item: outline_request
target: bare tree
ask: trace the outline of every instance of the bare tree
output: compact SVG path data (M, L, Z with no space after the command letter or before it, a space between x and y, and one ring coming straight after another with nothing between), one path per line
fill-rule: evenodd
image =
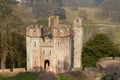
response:
M37 3L33 6L33 13L34 13L36 17L45 18L52 15L56 12L59 14L65 13L64 12L64 11L60 9L61 4L61 0L56 0L48 1L50 0L46 1L41 1ZM59 10L60 10L60 11L59 12Z
M102 6L101 4L102 14L104 16L105 16L109 17L113 20L111 21L120 22L120 14L119 16L120 12L120 7L119 3L120 5L120 0L104 0Z

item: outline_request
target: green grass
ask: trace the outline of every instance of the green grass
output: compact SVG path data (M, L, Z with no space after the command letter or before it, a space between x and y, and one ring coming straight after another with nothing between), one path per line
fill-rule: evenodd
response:
M71 10L71 9L67 7L63 8L65 9L67 15L67 19L65 19L69 22L73 22L74 19L80 15L78 15L80 11L81 10L85 10L87 14L88 20L90 20L94 23L108 23L106 24L111 23L109 18L103 19L98 19L96 16L97 12L100 13L97 11L100 11L100 8L95 8L83 7L79 7L79 9L75 11L76 10Z
M75 80L71 77L66 77L63 75L59 75L61 76L58 76L57 80Z
M37 73L31 74L33 73L26 73L24 74L19 74L15 76L10 77L0 76L0 80L38 80L38 74Z
M100 12L100 8L96 8L84 7L79 7L79 9L77 10L72 10L68 7L64 7L64 8L66 12L67 17L66 20L67 21L71 23L73 23L73 21L77 16L78 18L79 11L84 10L85 10L87 14L88 20L90 20L91 24L90 22L90 26L87 27L87 29L84 27L86 31L86 37L89 36L88 33L95 33L96 29L98 32L100 28L104 28L102 30L102 32L106 34L107 32L108 34L108 36L112 37L114 38L112 38L114 43L120 45L120 23L115 23L111 22L109 18L101 19L100 20L97 16L96 18L96 14ZM113 25L114 26L118 26L116 27L108 27ZM94 26L95 25L97 26ZM113 35L110 35L111 34Z

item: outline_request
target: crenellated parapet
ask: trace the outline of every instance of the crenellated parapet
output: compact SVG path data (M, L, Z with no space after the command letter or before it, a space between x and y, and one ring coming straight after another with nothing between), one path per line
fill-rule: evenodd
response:
M52 37L69 37L71 34L71 29L68 27L64 27L67 25L62 25L57 28L54 28L53 31L52 35L54 36Z
M42 35L42 31L41 30L43 26L41 25L31 25L27 27L26 32L27 36L34 37L40 37Z

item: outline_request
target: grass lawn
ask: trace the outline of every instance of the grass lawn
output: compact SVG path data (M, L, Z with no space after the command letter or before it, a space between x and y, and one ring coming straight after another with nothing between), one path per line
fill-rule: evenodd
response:
M8 77L4 76L0 76L0 80L38 80L38 74L36 73L32 74L34 73L21 73L23 74L18 74L15 76Z

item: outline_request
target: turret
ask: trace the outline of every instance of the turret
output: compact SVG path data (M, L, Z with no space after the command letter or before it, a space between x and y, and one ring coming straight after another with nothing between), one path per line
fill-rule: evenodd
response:
M26 32L27 36L38 37L42 36L41 35L41 31L42 25L41 26L35 25L29 25L31 26L27 27Z
M59 16L53 16L49 17L49 27L58 27L59 25Z
M74 62L73 60L74 63L74 67L73 65L74 69L80 69L81 67L81 58L83 43L83 30L82 23L82 19L78 17L78 18L75 19L74 24L73 30L74 32L74 40L73 38L74 42Z
M39 71L41 70L37 67L40 67L40 60L39 62L40 58L40 55L39 57L40 51L40 43L41 45L40 41L41 42L40 38L41 34L41 27L43 26L34 25L30 25L32 26L27 27L26 32L26 40L27 54L27 70L30 71L36 71L34 72Z

